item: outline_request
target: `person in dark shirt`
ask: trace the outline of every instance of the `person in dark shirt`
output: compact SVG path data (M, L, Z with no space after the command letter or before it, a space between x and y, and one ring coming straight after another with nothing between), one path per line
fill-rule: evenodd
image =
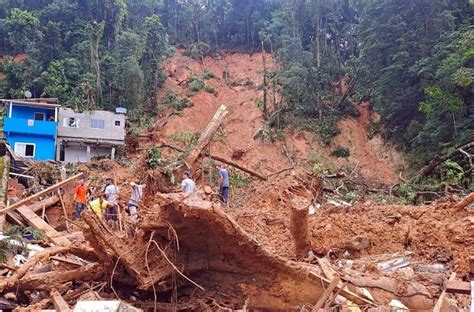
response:
M219 169L219 177L220 195L221 201L226 204L228 203L229 182L229 173L225 166L221 166Z

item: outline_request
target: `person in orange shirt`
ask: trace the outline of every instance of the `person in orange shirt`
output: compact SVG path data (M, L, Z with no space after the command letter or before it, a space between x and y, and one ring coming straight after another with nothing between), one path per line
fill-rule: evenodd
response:
M84 180L81 180L80 185L77 186L75 192L74 201L75 199L76 213L76 218L79 219L83 210L85 209L87 201L87 197L88 189L86 185Z

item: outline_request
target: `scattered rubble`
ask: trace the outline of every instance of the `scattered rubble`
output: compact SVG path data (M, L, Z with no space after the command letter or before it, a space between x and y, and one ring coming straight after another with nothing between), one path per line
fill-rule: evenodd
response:
M264 145L260 151L243 141L229 148L215 137L231 134L234 139L246 133L244 141L250 138L254 129L240 129L246 122L260 121L260 113L253 102L259 78L255 75L253 84L232 83L225 88L242 90L241 104L217 105L209 93L194 95L201 100L209 100L210 106L194 106L191 111L206 110L192 125L204 130L191 146L175 145L167 136L178 127L179 119L173 117L168 124L160 120L161 126L150 130L167 135L139 137L135 143L144 148L130 153L127 164L105 159L67 168L58 163L34 163L11 155L11 177L8 192L10 203L0 207L0 212L10 223L30 227L41 232L42 238L36 239L1 234L0 240L22 249L6 253L7 262L0 265L0 308L21 311L52 309L59 311L89 311L93 308L114 311L222 311L226 310L315 311L468 311L472 300L474 221L472 213L473 192L464 198L444 197L428 205L377 205L369 201L361 202L340 196L341 179L374 192L381 190L354 172L317 175L278 149L284 144ZM102 182L107 177L113 178L121 189L120 204L125 205L130 193L126 181L146 181L147 187L138 222L131 220L121 208L122 230L112 230L91 211L86 210L79 221L73 217L73 194L76 183L86 177L94 195L100 194ZM221 205L212 185L215 162L226 163L245 183L233 189L230 205ZM192 195L174 192L174 180L189 166L201 187ZM151 168L146 160L148 147L160 148L160 161L171 166ZM183 67L168 63L168 87L179 88L169 79L186 78L187 72ZM236 121L233 112L241 106L252 112ZM235 80L244 79L235 73L238 61L230 58L229 69ZM381 182L392 181L395 172L388 167ZM234 92L228 92L220 93L230 101ZM224 81L216 79L209 82L218 86ZM201 116L209 116L207 128ZM352 126L362 120L350 120ZM216 70L216 64L209 62L209 66ZM233 118L233 122L225 123L226 118ZM381 159L376 166L383 167Z

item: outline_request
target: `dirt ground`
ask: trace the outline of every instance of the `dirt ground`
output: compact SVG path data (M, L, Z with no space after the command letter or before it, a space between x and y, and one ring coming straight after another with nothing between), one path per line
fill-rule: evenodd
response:
M293 207L311 202L314 212L308 216L309 244L316 255L326 256L341 275L361 277L366 274L373 278L389 277L397 281L395 289L380 295L385 304L401 289L413 287L414 282L421 284L422 290L416 293L428 301L426 305L431 307L450 271L465 279L468 271L468 257L472 255L474 243L474 221L471 210L454 210L458 198L446 198L427 206L376 205L367 197L352 205L331 202L337 191L328 190L329 178L311 175L306 165L311 158L339 168L347 165L357 171L357 178L367 184L389 186L398 182L400 172L406 165L402 156L392 144L384 142L379 134L368 138L370 124L381 119L365 102L357 106L361 116L344 118L339 124L341 132L328 147L318 143L313 134L290 127L286 130L285 139L273 143L254 140L254 135L263 125L262 111L257 107L257 100L262 98L262 56L259 52L251 55L234 53L214 58L206 57L203 63L182 55L183 51L178 51L176 55L165 62L164 67L167 78L160 92L160 99L172 92L188 97L194 105L179 114L174 114L160 127L154 127L150 137L139 138L138 149L129 149L124 161L102 160L76 168L88 175L88 182L96 195L100 192L105 178L115 179L120 189L120 201L124 207L131 193L129 182L143 182L156 171L147 170L145 149L164 142L175 143L173 137L184 131L199 134L207 125L220 105L225 104L230 112L211 144L210 153L236 162L269 178L265 180L250 179L240 185L232 185L229 205L221 206L215 195L210 203L200 198L195 201L180 198L181 194L149 194L149 200L142 210L144 218L138 226L144 226L137 237L126 239L119 234L109 241L99 236L108 237L111 232L90 215L86 216L90 227L95 224L95 232L85 231L85 236L96 248L105 265L100 266L105 276L115 270L122 255L115 261L108 249L111 242L116 253L127 251L117 270L121 291L127 294L131 275L135 278L134 286L142 290L156 282L164 293L174 291L165 300L195 305L202 301L204 308L214 305L220 311L218 301L239 309L245 302L244 293L260 294L259 288L272 288L272 277L261 273L267 260L276 267L291 271L284 263L295 263L304 268L309 263L316 264L316 257L296 257L291 217ZM143 254L147 255L155 230L167 247L178 267L191 263L196 264L195 268L188 268L196 279L209 285L205 296L187 287L175 294L176 285L169 286L169 275L176 284L175 270L162 261L162 251L154 250L156 277L143 264ZM374 263L364 259L394 253L410 253L410 272L382 272ZM202 76L206 69L216 76L205 81L216 90L215 94L204 91L190 93L187 84L192 76ZM255 261L260 284L253 285L248 272L240 276L242 284L233 283L226 271L231 267L235 275L242 273L239 264ZM184 252L173 252L174 236L170 234L169 223L160 224L160 210L163 206L176 225L175 239L183 242ZM445 270L440 275L420 274L411 268L417 265L441 264ZM346 159L331 157L331 151L338 145L350 148L351 155ZM292 273L284 279L291 287L282 287L276 293L292 290L292 296L299 293ZM245 255L234 253L244 245L253 252L258 248L261 255L251 259ZM280 301L280 307L285 306L284 300L271 291L265 306L271 306L271 301ZM201 228L215 223L216 210L223 219L217 223L221 230ZM69 214L74 212L72 196L66 194L65 199ZM197 181L199 191L210 182L207 178ZM239 241L236 237L225 238L234 231L246 240ZM173 200L173 205L152 200L159 198ZM150 306L150 292L140 298ZM209 264L213 262L218 274L210 273ZM222 293L238 289L239 295ZM158 103L159 111L165 116L165 108ZM148 240L143 234L148 231L153 233ZM176 155L168 149L164 156ZM139 273L133 270L141 265ZM164 120L157 118L156 125ZM376 293L380 287L372 287ZM193 254L195 262L189 261ZM266 55L270 67L270 56ZM160 172L157 177L164 180Z
M341 132L330 146L322 146L311 133L290 128L286 130L285 141L272 143L254 140L255 133L263 124L262 112L257 106L256 101L263 98L263 92L260 87L263 82L263 65L261 53L247 54L234 53L216 58L206 57L203 64L196 60L182 55L182 51L178 51L177 55L166 61L164 67L167 78L161 92L161 96L171 92L188 96L195 106L185 109L181 116L173 116L158 136L167 137L180 131L188 131L199 133L207 124L221 103L229 107L230 113L223 125L224 134L211 145L211 152L229 159L235 150L246 151L239 160L251 169L257 169L264 174L270 174L284 168L291 166L287 156L289 154L298 160L310 159L312 151L323 155L338 166L349 165L359 169L362 175L370 180L389 184L397 181L399 169L404 167L404 161L393 145L384 142L378 133L372 140L368 139L367 131L370 117L376 121L380 118L364 103L358 106L361 116L357 118L347 117L339 123ZM216 78L209 79L205 82L216 90L218 96L202 91L195 94L190 94L184 81L203 74L206 69L215 74ZM349 158L343 159L330 156L331 151L338 145L349 147L351 154ZM271 57L267 54L267 67L271 67Z

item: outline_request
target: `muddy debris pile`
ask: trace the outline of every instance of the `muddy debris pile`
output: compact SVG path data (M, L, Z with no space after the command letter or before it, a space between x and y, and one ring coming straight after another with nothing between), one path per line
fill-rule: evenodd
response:
M68 189L85 175L80 173L0 210L2 214L16 212L23 221L44 233L44 238L28 243L35 246L21 262L2 265L1 291L4 308L28 311L54 308L59 311L86 306L92 301L96 306L112 304L122 305L131 310L270 310L274 311L305 310L390 311L400 309L426 311L467 311L470 301L466 291L474 260L469 253L473 235L472 210L468 207L474 199L472 194L463 199L448 198L428 206L374 206L366 205L344 208L333 206L312 207L321 192L321 181L305 172L293 171L272 180L274 188L259 189L262 200L254 199L253 213L257 214L263 203L275 205L273 217L282 223L272 233L279 241L266 240L257 233L261 222L272 224L268 219L261 221L258 215L254 215L254 231L248 228L252 221L242 221L251 208L238 210L210 200L208 194L200 190L193 194L148 192L141 209L141 219L137 222L131 222L123 211L123 231L112 230L91 211L85 211L80 220L63 219L70 226L62 231L51 226L31 209ZM419 222L408 227L404 226L405 218ZM434 230L441 245L429 240ZM384 231L377 231L378 223L386 224ZM286 246L284 252L278 245Z
M472 305L470 294L474 270L474 259L472 255L474 221L472 215L473 193L463 198L447 197L425 206L378 206L368 202L361 204L345 204L324 198L324 177L317 176L301 168L265 170L238 160L217 155L208 147L228 114L228 107L221 105L194 144L190 148L177 147L162 141L160 147L174 150L171 166L165 170L162 166L145 170L140 166L136 169L105 160L67 172L38 167L33 172L49 183L34 190L25 185L26 191L14 192L18 197L0 208L0 216L19 227L14 231L6 223L0 236L6 262L0 265L0 307L6 310L26 311L52 309L62 311L87 309L88 304L102 309L140 311L220 311L224 310L249 311L409 311L467 311ZM119 228L111 228L91 210L84 211L79 220L72 217L75 186L86 177L99 194L101 181L111 176L122 189L128 180L139 178L146 182L145 197L139 208L140 219L134 220L121 208L118 216ZM205 183L192 194L175 191L169 176L179 177L184 170L190 170L197 181L205 181L203 159L212 159L253 177L254 181L234 204L222 205ZM122 196L119 206L125 207L129 196Z

